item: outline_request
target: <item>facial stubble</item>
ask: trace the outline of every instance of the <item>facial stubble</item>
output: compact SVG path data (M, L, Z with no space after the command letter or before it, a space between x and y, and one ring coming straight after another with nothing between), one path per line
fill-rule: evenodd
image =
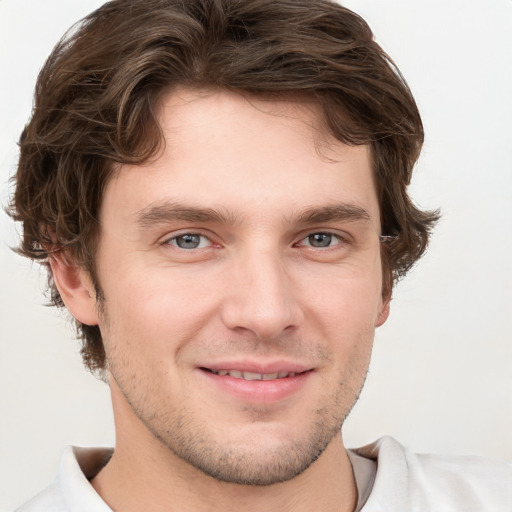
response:
M368 365L366 361L357 361L358 364L348 365L348 369L340 378L330 394L324 397L322 406L313 411L310 418L303 419L304 431L298 436L285 439L274 439L270 446L263 447L257 443L251 444L251 439L245 439L245 443L221 442L198 412L186 407L179 410L172 406L151 408L151 398L141 390L147 389L138 379L143 378L141 373L131 374L129 379L122 378L129 373L122 371L132 365L122 357L111 357L108 352L109 370L123 396L136 416L154 438L160 442L164 450L169 450L171 457L176 458L219 482L250 486L267 486L291 480L305 471L317 460L336 437L341 435L341 426L357 400L363 386ZM268 427L275 412L265 406L246 406L242 412L252 426ZM181 404L188 404L187 396L182 396Z

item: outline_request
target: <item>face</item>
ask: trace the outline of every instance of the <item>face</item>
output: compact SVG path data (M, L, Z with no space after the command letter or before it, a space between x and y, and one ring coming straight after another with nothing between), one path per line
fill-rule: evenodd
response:
M134 421L181 460L222 481L263 485L287 480L303 472L339 435L340 426L357 398L368 368L375 327L384 321L387 309L382 299L379 210L367 147L347 147L319 130L314 108L301 104L248 99L229 92L196 92L183 90L172 93L161 103L160 118L166 143L163 152L146 166L122 166L106 188L101 215L102 229L97 261L98 279L105 298L97 318L104 340L114 400L126 404L135 415L117 420L119 430L131 428Z

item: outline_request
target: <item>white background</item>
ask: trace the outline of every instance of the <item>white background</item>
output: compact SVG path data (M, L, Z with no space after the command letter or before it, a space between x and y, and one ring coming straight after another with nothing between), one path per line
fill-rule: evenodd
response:
M424 117L427 139L412 188L413 197L422 208L441 208L444 215L426 257L396 290L389 322L378 331L367 386L345 429L347 445L360 445L388 433L416 451L475 454L512 460L512 0L350 0L344 4L360 13L372 26L379 42L393 56L409 82ZM0 218L0 510L9 510L39 490L54 477L63 445L112 445L114 440L108 388L84 371L66 316L43 306L43 283L38 268L8 250L16 243L16 232L9 218L2 212ZM17 153L16 141L30 113L32 92L38 69L61 34L80 17L101 4L101 0L0 0L0 176L2 205L7 204L9 176L13 174Z

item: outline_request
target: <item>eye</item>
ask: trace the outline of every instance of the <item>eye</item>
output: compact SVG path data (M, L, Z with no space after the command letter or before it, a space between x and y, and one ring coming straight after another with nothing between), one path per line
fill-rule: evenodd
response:
M316 248L329 248L338 245L342 244L344 241L341 236L332 233L324 232L317 232L309 235L300 241L297 245L302 246Z
M168 239L165 243L169 245L172 245L181 249L188 250L199 249L208 247L211 243L208 237L200 234L194 233L185 233L173 237Z

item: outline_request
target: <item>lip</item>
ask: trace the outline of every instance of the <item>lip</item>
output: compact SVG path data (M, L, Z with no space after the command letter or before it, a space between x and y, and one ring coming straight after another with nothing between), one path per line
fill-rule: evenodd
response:
M286 399L299 392L306 384L314 373L313 368L297 363L281 361L262 363L251 361L218 361L196 367L201 377L207 380L207 385L217 390L223 395L237 399L245 403L258 404L272 404ZM247 380L226 375L219 375L208 370L218 371L223 370L237 370L243 372L248 372L265 374L284 373L294 373L295 375L288 377L269 380Z
M286 373L302 373L312 369L312 367L302 364L284 360L265 362L261 362L245 360L236 361L230 360L224 360L198 365L199 368L206 368L213 371L226 370L238 370L243 372L266 373L277 373L281 372Z

